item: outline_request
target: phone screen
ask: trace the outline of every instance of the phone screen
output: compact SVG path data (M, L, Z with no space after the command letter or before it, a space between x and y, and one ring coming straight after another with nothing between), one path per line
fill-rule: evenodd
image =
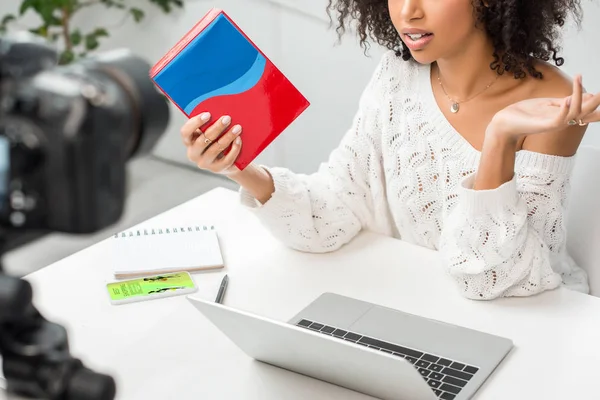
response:
M172 273L123 281L110 283L107 286L111 300L116 301L129 299L135 297L142 297L156 295L171 292L193 289L195 286L194 282L189 273L185 272L179 273Z

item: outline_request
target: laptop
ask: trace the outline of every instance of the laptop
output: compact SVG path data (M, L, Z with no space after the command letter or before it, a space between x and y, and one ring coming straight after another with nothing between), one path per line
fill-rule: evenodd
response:
M189 301L208 319L244 352L256 360L381 399L406 400L469 400L513 348L513 340L434 320L333 293L324 293L303 309L288 322L277 321L213 302L188 297Z

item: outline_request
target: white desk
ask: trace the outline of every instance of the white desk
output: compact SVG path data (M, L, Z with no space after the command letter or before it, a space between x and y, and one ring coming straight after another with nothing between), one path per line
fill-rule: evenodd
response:
M180 225L215 223L220 233L227 268L221 271L194 275L200 290L194 295L213 300L221 278L226 271L230 276L230 284L223 303L277 319L287 320L322 292L332 291L429 317L512 338L516 347L478 393L477 399L493 400L542 399L599 399L597 382L600 365L600 299L562 289L529 298L480 302L463 299L441 269L436 253L395 240L365 233L337 252L322 255L301 253L284 247L264 229L250 213L238 205L236 192L217 189L147 221L143 225ZM119 399L131 400L176 399L255 399L266 400L368 399L364 395L251 360L197 312L184 296L112 307L108 301L104 284L112 278L106 255L111 238L28 276L35 289L35 303L46 317L67 326L73 353L94 369L113 374L117 381Z

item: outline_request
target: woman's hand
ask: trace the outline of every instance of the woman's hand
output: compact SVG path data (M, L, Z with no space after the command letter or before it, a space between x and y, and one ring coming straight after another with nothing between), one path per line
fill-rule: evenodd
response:
M228 116L222 116L202 132L200 128L208 123L210 117L210 113L202 113L188 120L181 129L182 140L187 148L187 157L200 168L218 174L224 175L244 188L261 203L268 201L275 189L272 177L264 168L260 168L250 164L242 171L233 164L241 151L242 142L240 136L242 129L240 125L230 126L232 119Z
M529 135L559 131L570 125L583 125L600 121L600 92L594 95L583 92L581 76L577 76L574 81L572 95L564 98L534 98L515 103L498 112L494 117L488 128L489 133L499 134L514 141L524 136Z
M204 133L199 129L210 120L210 113L202 113L188 120L181 129L182 140L187 148L187 157L200 168L217 174L230 175L240 170L233 164L240 152L242 143L240 136L241 130L241 125L235 125L230 128L231 120L230 116L223 116L216 121L206 129ZM229 148L231 149L228 153L224 154Z

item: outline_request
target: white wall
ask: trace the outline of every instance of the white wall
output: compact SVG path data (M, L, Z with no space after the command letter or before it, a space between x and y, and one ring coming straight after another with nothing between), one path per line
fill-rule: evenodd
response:
M258 162L289 167L298 172L312 172L325 159L347 129L355 112L359 96L383 50L373 47L370 52L371 58L365 57L354 36L346 36L341 45L337 45L335 32L328 27L329 21L325 11L327 0L186 0L186 9L167 16L147 5L147 0L130 0L148 10L146 19L139 25L131 21L111 29L112 37L104 42L103 48L126 46L154 63L212 6L222 7L307 97L312 105L259 157ZM563 69L570 74L583 73L585 86L591 91L600 91L600 52L594 50L600 48L600 25L594 22L600 18L600 6L590 0L584 0L585 19L582 33L572 29L566 34L563 55L567 59ZM185 119L178 110L173 109L171 126L155 150L157 154L173 160L188 164L179 136L179 128ZM93 20L104 26L110 13L94 11L81 16L76 22L80 25L93 26ZM600 126L592 126L584 142L600 146ZM7 8L9 4L0 4L0 14Z
M561 69L572 76L578 74L582 74L583 84L588 92L596 93L600 92L600 25L598 22L600 19L600 2L593 0L582 0L584 13L584 17L581 31L575 28L571 23L564 35L563 48L561 54L565 59L565 63ZM591 124L584 139L584 144L600 147L600 123Z

